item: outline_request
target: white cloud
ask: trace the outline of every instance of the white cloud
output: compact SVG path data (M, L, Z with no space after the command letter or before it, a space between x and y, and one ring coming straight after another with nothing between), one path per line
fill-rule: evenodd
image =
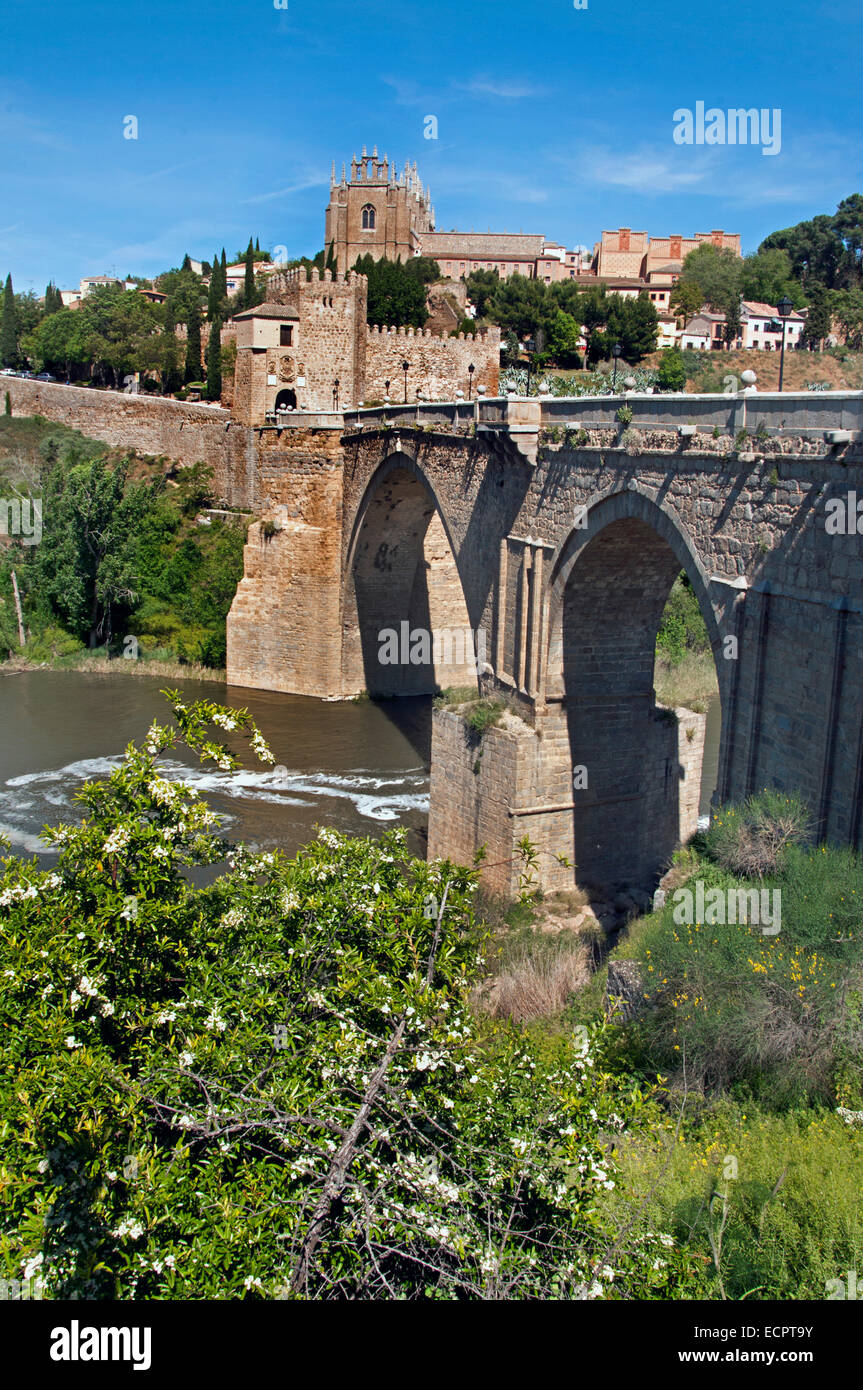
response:
M480 74L469 82L455 84L457 89L478 96L488 96L503 100L519 100L546 95L546 89L515 80L499 79Z
M280 197L284 197L313 188L329 186L329 179L316 174L293 184L262 194L255 195L240 200L241 204L256 204L270 201Z

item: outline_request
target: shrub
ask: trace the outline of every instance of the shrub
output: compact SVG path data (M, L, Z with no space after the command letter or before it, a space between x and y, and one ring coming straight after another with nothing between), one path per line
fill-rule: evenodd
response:
M633 412L631 406L623 405L618 408L616 414L616 418L618 422L626 426L630 425L633 419Z
M706 841L711 858L696 858L689 872L693 903L697 879L702 881L706 909L701 920L687 920L686 901L672 894L664 908L635 926L617 952L643 962L645 1012L626 1034L636 1065L650 1073L666 1067L680 1077L684 1058L689 1081L707 1091L743 1090L770 1107L809 1102L863 1106L863 935L859 927L859 905L863 898L863 865L854 851L799 843L807 828L798 806L775 793L740 808L719 808ZM718 920L708 895L712 889L781 893L781 931L764 935L757 925ZM752 880L729 876L720 865L736 854L741 816L766 846L753 856L761 872L772 862L776 875Z
M467 715L467 725L475 734L482 736L487 729L499 723L505 708L505 702L499 699L484 698L477 701Z
M810 819L808 810L801 798L766 789L761 794L751 797L739 807L722 808L714 818L706 839L707 852L726 870L733 875L762 879L776 875L780 871L782 853L787 844L804 842L809 833Z
M630 1243L597 1217L599 1195L614 1185L605 1134L644 1126L645 1102L597 1066L591 1035L537 1043L508 1026L474 1024L466 1005L481 949L472 924L473 870L408 858L403 832L354 841L328 830L294 860L235 848L221 878L199 887L191 871L223 861L228 847L213 831L217 819L188 785L164 779L160 765L180 740L225 772L236 762L210 727L247 739L261 762L274 761L249 715L206 702L185 703L171 692L178 733L155 724L106 781L82 789L86 821L48 832L60 854L54 871L6 858L0 880L0 960L4 1066L0 1074L3 1253L8 1273L37 1266L51 1299L663 1297L692 1281L692 1262L656 1234Z
M687 374L683 356L678 346L663 350L657 370L657 385L662 391L679 392L684 390L686 384Z

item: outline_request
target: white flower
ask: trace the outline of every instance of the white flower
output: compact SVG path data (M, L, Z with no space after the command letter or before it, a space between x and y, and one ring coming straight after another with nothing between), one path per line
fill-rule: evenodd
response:
M127 827L121 826L114 830L105 842L102 848L103 855L119 853L128 845L130 837L130 831Z
M189 1067L195 1059L192 1053L188 1051L184 1051L179 1054L179 1062L182 1067Z
M22 1273L23 1278L27 1280L31 1279L44 1262L44 1254L40 1251L25 1262Z
M81 1043L75 1039L74 1035L67 1035L65 1041L68 1048L73 1050L82 1047Z
M124 1218L111 1234L121 1238L128 1236L132 1239L138 1239L143 1235L144 1231L143 1225L139 1221L134 1221L129 1218Z

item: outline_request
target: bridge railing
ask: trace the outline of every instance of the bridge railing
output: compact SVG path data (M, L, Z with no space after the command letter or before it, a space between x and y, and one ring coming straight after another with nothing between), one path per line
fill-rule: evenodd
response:
M468 425L476 419L476 401L458 401L454 402L429 402L402 404L392 404L371 408L344 410L345 428L368 427L394 425L409 428L414 425L440 425L451 428Z
M531 427L538 429L568 426L588 428L619 427L618 413L623 405L632 411L632 427L644 429L675 429L691 425L699 431L719 430L733 435L741 429L819 436L830 430L843 430L863 436L863 392L807 392L779 393L743 392L734 395L712 394L649 394L632 392L608 396L560 397L486 397L467 401L394 404L367 409L344 411L345 427L422 426L463 427L472 423L495 430L522 432Z
M542 398L540 402L542 428L568 424L584 427L607 427L619 424L617 416L622 405L632 410L632 426L642 428L676 428L690 424L702 431L718 427L722 432L735 433L743 427L750 431L762 427L770 432L782 430L798 434L822 434L828 430L863 431L863 392L824 392L752 393L727 396L714 394L694 395L679 394L653 395L630 393L608 397Z

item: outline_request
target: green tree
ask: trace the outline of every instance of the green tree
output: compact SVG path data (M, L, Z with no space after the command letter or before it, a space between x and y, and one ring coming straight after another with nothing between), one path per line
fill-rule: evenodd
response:
M221 321L216 317L211 325L208 342L207 353L207 365L206 398L211 401L218 401L221 397L222 382L221 367Z
M376 261L370 256L359 257L353 269L367 277L368 289L367 320L369 324L384 326L406 326L423 327L428 317L425 286L398 260L394 262L384 258Z
M163 392L167 394L177 391L182 384L182 375L180 369L180 351L175 329L175 322L172 307L169 300L166 306L163 337L164 341L161 371Z
M773 233L761 243L759 250L782 249L788 253L794 275L806 291L816 282L830 289L842 289L857 279L854 254L847 249L833 216L821 214L813 218Z
M831 333L833 317L832 294L822 286L817 285L813 287L803 332L803 341L811 348L818 348Z
M100 641L110 642L119 620L133 608L138 593L133 561L137 527L153 496L153 487L142 484L126 489L126 464L111 469L101 458L65 467L58 462L48 475L43 488L43 535L33 559L40 591L70 631L94 648Z
M573 316L562 309L558 309L553 320L549 340L549 355L560 366L571 366L580 364L579 341L581 330L580 325Z
M256 293L254 266L254 250L251 238L245 255L245 268L243 302L243 308L253 307L258 301Z
M184 371L184 382L189 383L201 380L202 364L201 323L200 312L197 305L193 305L187 317L187 340Z
M863 288L853 288L835 292L831 298L834 317L840 325L845 345L855 350L863 349Z
M784 294L790 298L795 309L803 308L807 299L800 282L794 276L791 259L786 249L776 247L763 249L744 259L741 280L741 292L744 299L775 306Z
M414 256L409 258L405 264L405 273L424 285L429 285L441 279L441 272L438 262L430 256Z
M543 281L518 274L514 274L501 282L487 308L487 315L505 331L512 330L520 338L534 338L540 330L549 338L557 308L554 298Z
M221 265L217 255L213 258L208 295L207 318L211 323L221 314L222 302L226 289L226 281L223 285L221 278Z
M702 289L696 281L688 282L679 280L672 288L669 303L671 311L685 324L704 307L704 299Z
M5 367L15 367L18 362L18 332L15 302L11 274L8 274L5 284L2 311L2 318L0 322L0 362Z
M53 282L49 282L45 292L44 303L44 314L46 317L60 310L63 306L61 296L59 291Z
M684 390L687 379L685 365L680 348L675 346L664 350L661 355L657 370L656 383L660 390L679 392Z
M468 275L465 280L468 296L475 308L478 317L482 317L486 314L489 304L494 298L500 284L500 277L498 271L494 270L477 270Z

